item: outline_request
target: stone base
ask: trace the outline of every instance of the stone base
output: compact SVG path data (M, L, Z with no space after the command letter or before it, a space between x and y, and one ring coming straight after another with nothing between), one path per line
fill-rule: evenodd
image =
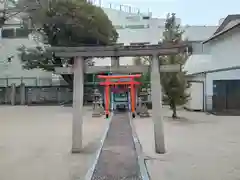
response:
M148 108L145 106L144 106L140 109L139 116L142 117L150 117L150 115L148 111Z
M105 111L104 108L101 108L100 111L101 114L104 115L105 115Z
M76 148L77 149L73 149L70 151L74 154L81 153L81 150Z
M102 115L102 113L100 112L93 112L92 117L101 117Z
M102 115L100 114L93 114L92 117L102 117Z
M136 109L136 113L138 116L141 112L141 107L137 107Z
M150 114L147 112L143 113L140 113L139 115L141 118L145 118L150 117Z
M94 109L93 110L92 117L102 117L100 116L104 115L104 109L102 107L98 107Z

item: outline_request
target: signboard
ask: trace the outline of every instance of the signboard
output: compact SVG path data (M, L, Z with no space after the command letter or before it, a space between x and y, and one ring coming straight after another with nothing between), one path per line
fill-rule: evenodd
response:
M169 65L161 65L160 68L160 72L180 72L181 70L181 65L179 64L173 64Z
M58 74L73 74L73 68L71 67L55 67L55 73Z
M6 10L5 9L6 0L0 0L0 11ZM2 13L1 16L3 15Z

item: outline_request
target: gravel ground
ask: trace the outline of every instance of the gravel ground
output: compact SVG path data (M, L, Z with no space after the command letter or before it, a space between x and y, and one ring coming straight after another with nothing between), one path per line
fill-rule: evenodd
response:
M72 126L72 107L58 107L52 106L48 107L44 106L39 107L9 106L10 107L0 106L0 180L72 180L83 179L88 169L92 164L94 154L99 146L99 141L107 125L107 121L103 118L92 118L89 108L84 110L83 139L84 148L82 154L71 154Z
M117 114L113 116L108 133L103 145L103 148L100 154L99 159L95 168L93 175L92 180L141 180L139 167L137 160L137 155L135 150L129 118L127 113L123 114Z
M236 116L220 116L208 115L204 113L190 112L179 110L178 112L181 119L173 120L170 117L171 113L168 108L164 108L164 124L165 140L167 153L162 156L154 153L153 127L152 118L142 119L139 118L134 120L134 124L145 154L146 158L147 167L152 180L240 180L240 159L239 161L240 153L240 118Z

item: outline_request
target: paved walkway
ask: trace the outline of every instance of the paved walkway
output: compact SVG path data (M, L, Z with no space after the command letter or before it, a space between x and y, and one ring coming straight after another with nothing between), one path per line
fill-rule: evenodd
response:
M132 131L130 123L128 113L124 113L122 114L116 114L112 117L112 121L106 138L104 142L102 150L99 157L97 164L93 173L92 180L141 180L140 171L138 164L137 158L137 154L135 149L132 135Z

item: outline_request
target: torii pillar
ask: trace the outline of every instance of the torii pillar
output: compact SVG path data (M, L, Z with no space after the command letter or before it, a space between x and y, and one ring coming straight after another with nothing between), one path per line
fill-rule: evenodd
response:
M82 149L82 140L83 136L82 134L83 114L83 95L84 87L83 89L84 81L84 61L82 57L75 57L74 61L73 70L74 77L73 84L73 106L72 133L72 153L80 153Z
M152 58L151 77L151 87L152 113L152 117L154 125L154 133L155 145L155 149L156 153L162 154L165 153L165 147L163 127L162 116L162 91L160 79L160 72L159 59L158 55L154 55L150 58Z

